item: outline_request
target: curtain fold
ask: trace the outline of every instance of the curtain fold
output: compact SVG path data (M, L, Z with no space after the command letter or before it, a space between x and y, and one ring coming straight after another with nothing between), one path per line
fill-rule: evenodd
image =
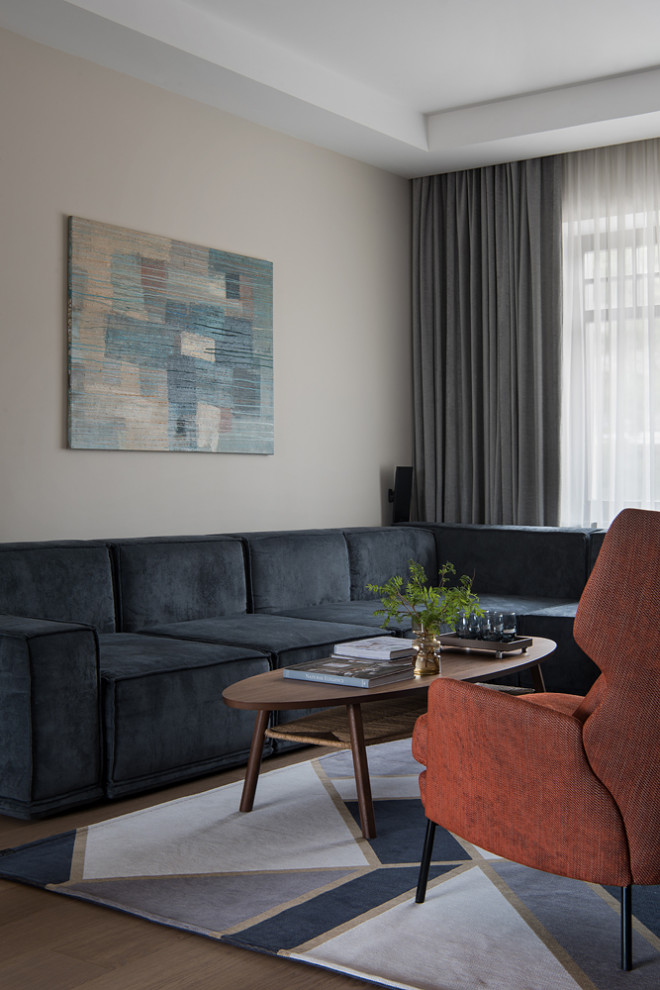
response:
M561 171L559 159L552 157L413 180L413 379L417 516L422 519L466 523L552 525L558 522L559 490L560 341L561 305Z

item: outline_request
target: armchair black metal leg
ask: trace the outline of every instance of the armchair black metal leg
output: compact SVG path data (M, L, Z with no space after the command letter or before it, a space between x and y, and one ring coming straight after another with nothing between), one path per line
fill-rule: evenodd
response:
M429 870L432 855L436 823L427 818L427 824L426 833L421 862L416 895L416 903L422 903L425 899L426 890Z
M632 955L632 884L621 888L621 968L625 971L629 971L633 969Z

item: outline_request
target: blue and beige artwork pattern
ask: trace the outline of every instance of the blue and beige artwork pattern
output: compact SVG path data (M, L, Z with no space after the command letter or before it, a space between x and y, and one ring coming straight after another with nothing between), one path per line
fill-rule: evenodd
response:
M69 224L69 447L92 449L229 452L271 454L273 448L272 263L71 216Z

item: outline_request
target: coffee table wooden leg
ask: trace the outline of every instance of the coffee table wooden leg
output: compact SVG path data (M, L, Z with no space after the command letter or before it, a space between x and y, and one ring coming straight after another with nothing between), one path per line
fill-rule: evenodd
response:
M362 832L365 838L376 838L375 820L372 799L361 709L360 704L347 704L347 710L358 802Z
M261 763L265 733L268 723L270 712L260 710L257 714L246 772L240 805L240 812L248 812L252 810Z
M539 664L537 664L529 669L532 677L533 685L536 692L545 692L546 688L542 671Z

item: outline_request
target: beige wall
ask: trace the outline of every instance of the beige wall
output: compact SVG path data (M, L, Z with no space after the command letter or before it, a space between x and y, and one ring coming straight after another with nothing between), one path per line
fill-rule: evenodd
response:
M403 179L233 117L0 30L0 540L24 540L378 524L391 518L384 497L395 464L411 463L408 182ZM68 450L66 446L66 217L70 214L270 260L274 265L275 452L273 456Z

